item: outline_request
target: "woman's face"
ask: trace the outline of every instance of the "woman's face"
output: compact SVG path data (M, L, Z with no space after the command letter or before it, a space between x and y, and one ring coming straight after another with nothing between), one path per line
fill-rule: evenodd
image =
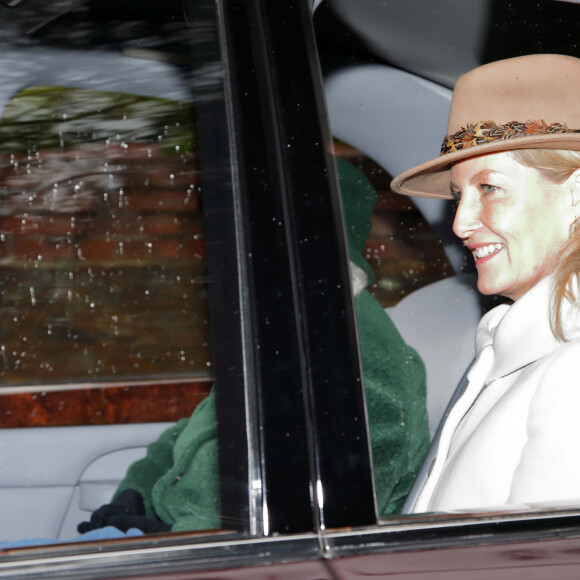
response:
M574 219L574 210L569 180L560 185L547 182L537 170L521 165L506 151L472 158L456 163L451 170L451 188L455 198L459 201L453 227L455 234L462 239L474 257L478 273L478 289L484 294L499 294L516 300L554 270L556 253L568 236L570 225Z

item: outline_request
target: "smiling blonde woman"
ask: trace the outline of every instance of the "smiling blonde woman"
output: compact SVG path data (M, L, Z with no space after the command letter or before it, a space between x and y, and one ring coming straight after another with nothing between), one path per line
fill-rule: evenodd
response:
M478 289L484 294L500 294L513 302L495 307L481 319L476 334L476 359L468 371L466 384L445 418L425 472L408 512L447 511L580 503L580 376L577 371L580 356L580 318L578 280L580 269L580 135L580 59L559 55L530 55L484 65L459 78L453 94L448 129L439 157L406 171L393 180L391 187L401 194L456 199L457 207L453 230L472 253L478 273Z

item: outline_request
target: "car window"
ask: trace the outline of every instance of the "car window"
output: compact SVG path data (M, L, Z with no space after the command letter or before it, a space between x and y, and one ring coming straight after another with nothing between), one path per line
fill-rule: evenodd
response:
M50 86L23 88L6 103L0 123L3 199L0 233L2 237L1 317L11 320L3 335L1 380L3 386L142 379L163 380L194 376L207 381L211 378L207 277L201 211L201 189L193 105L120 93Z
M437 6L421 1L400 5L395 2L362 6L348 0L334 0L323 5L315 18L328 99L331 125L343 148L350 142L380 165L366 172L379 191L386 188L392 176L426 160L436 158L445 133L452 87L460 75L479 65L506 58L538 53L580 56L573 38L578 26L578 6L576 2L543 1L531 4L522 0L508 3L483 0L467 7L444 1ZM427 376L427 407L432 437L456 387L475 356L474 339L477 324L484 312L506 300L500 297L482 297L477 292L473 257L465 253L450 231L455 210L446 203L417 198L415 203L430 224L423 229L421 216L405 210L415 204L412 198L393 196L387 211L387 220L392 220L401 228L394 234L391 222L373 217L375 228L368 241L368 254L376 277L374 294L379 298L408 344L414 347L425 364ZM387 252L391 249L380 237L385 231L396 239L401 236L395 257L390 263ZM393 287L391 267L400 277L398 281L406 287L399 299L384 292ZM425 477L433 458L432 454L423 467ZM426 242L422 249L418 243L420 238ZM418 251L409 255L410 245Z
M174 6L165 11L83 4L58 14L10 12L2 33L0 67L4 81L0 94L0 313L5 323L0 340L0 433L5 451L0 486L0 504L6 515L0 531L0 541L37 538L64 542L92 530L91 513L118 497L127 515L152 521L151 532L226 528L248 531L247 443L245 438L244 375L236 370L241 351L235 240L219 220L220 212L232 212L233 173L225 105L224 68L218 44L216 7L199 1L189 6L196 33L191 35L183 10ZM241 436L229 425L238 459L236 476L227 472L228 505L220 509L221 471L218 458L219 416L229 404L240 417ZM182 510L177 496L184 493L201 497L190 512ZM216 357L214 352L226 336L228 351ZM184 467L186 460L196 467L196 478ZM77 531L82 520L90 524Z

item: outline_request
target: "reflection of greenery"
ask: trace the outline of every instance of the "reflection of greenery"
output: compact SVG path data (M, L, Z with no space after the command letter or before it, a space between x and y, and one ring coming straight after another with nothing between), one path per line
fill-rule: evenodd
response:
M81 143L98 141L156 143L169 153L186 154L195 150L195 134L193 126L193 110L191 105L164 99L80 89L44 86L24 89L11 99L4 111L0 125L0 152L15 153L73 147Z

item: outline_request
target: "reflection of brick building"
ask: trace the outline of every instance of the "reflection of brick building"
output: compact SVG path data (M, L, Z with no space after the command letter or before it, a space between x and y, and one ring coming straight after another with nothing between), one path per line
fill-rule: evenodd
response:
M0 378L5 385L135 377L178 376L209 373L209 359L206 280L203 236L200 221L198 170L195 157L165 153L159 146L145 143L107 143L103 141L60 150L42 150L30 155L1 155L0 160L0 268L0 312L4 321L0 345Z

